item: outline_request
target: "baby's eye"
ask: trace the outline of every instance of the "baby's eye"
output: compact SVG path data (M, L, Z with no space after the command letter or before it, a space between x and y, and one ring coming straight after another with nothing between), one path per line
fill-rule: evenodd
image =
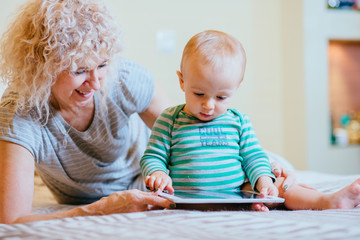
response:
M220 100L224 100L228 97L224 96L218 96L216 97Z
M203 96L205 94L201 93L193 93L197 96Z

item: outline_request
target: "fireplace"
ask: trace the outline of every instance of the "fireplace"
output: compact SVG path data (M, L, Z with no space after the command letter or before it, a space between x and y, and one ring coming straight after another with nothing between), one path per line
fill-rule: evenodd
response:
M332 131L331 138L332 144L344 146L351 144L360 144L360 40L330 40L328 49L329 69L329 95L331 115L331 121Z

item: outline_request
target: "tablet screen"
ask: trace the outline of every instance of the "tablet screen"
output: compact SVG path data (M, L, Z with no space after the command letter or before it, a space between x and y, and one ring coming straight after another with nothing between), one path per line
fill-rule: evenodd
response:
M214 191L192 190L176 190L174 195L169 194L164 192L159 195L164 197L176 203L190 204L209 203L281 203L285 200L282 198L267 195L262 197L259 193L247 191Z

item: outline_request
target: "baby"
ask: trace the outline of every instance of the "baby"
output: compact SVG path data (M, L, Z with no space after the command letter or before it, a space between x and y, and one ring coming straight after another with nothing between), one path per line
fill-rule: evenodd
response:
M211 30L202 32L191 38L185 47L181 63L181 71L177 71L181 89L184 91L186 103L166 109L157 120L153 128L147 149L140 163L146 186L152 190L166 190L173 194L174 190L256 190L265 195L279 196L285 198L285 206L290 209L317 209L340 208L352 208L360 204L360 179L336 193L326 194L300 184L294 184L288 189L281 188L284 178L275 178L271 171L268 157L260 145L247 115L229 107L234 96L243 79L246 61L245 52L240 42L228 34L218 31ZM255 210L268 211L265 205L257 204Z

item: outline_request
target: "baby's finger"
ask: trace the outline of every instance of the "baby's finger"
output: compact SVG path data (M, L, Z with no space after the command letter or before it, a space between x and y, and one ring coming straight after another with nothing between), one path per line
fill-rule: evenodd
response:
M269 192L269 195L274 196L278 196L279 195L279 191L278 190L275 186L271 188Z
M263 195L268 195L269 193L269 188L267 187L263 187L260 192L260 195L265 196Z
M162 179L162 181L160 185L158 187L161 191L166 190L168 189L166 189L169 184L168 181L167 181L164 179Z
M148 184L150 176L146 176L144 180L146 186L148 187L148 186L149 182Z
M156 179L155 177L149 176L148 175L147 184L146 184L150 190L154 190L154 183Z
M170 183L163 189L166 190L171 194L174 194L174 189Z
M164 182L162 178L160 177L156 179L154 183L154 190L158 191L160 188L161 192L164 188L163 183Z

